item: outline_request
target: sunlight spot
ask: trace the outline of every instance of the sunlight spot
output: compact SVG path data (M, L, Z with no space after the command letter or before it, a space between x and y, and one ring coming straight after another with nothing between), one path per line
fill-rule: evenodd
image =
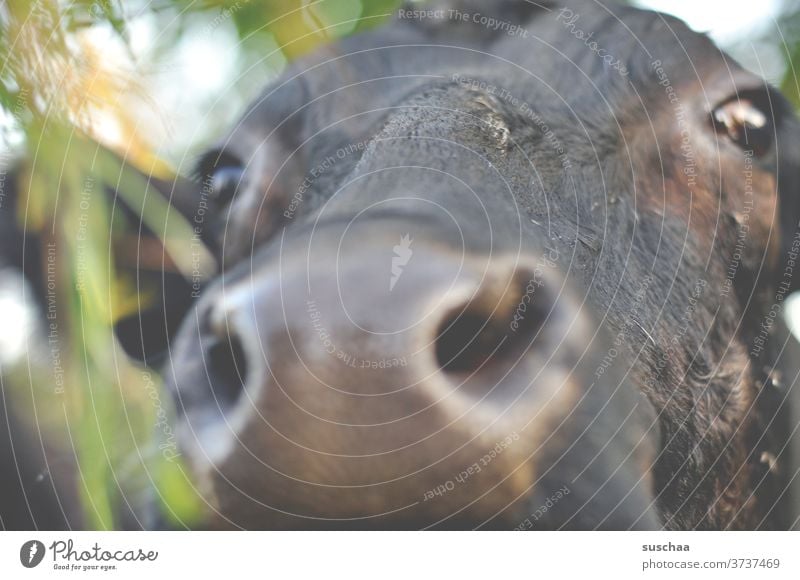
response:
M0 271L0 323L0 365L10 365L18 362L28 349L28 340L33 330L37 314L34 310L24 299L21 275L14 271L6 269Z
M795 292L785 299L784 306L785 320L789 328L796 339L800 340L800 292Z
M636 0L635 5L671 14L682 19L693 29L699 32L706 32L716 41L722 44L734 43L752 36L755 30L771 23L780 12L781 4L780 0L765 0L756 7L750 0L704 0L700 2L696 0Z

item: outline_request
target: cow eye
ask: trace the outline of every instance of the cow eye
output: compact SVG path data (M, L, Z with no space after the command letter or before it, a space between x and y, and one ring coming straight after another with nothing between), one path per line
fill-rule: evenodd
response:
M205 154L197 166L197 174L203 183L203 188L214 202L221 206L227 204L232 200L241 184L245 173L244 166L238 158L223 151L216 151Z
M242 180L244 172L242 167L225 166L215 170L212 175L212 194L214 198L219 204L228 204L234 196Z
M711 113L711 123L717 133L724 135L744 150L751 151L758 156L765 154L773 144L774 138L774 126L769 113L769 102L762 103L755 97L738 96L717 106Z

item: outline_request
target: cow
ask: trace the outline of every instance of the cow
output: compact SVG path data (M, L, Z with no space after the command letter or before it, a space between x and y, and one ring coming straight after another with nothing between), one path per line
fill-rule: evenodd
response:
M783 299L799 285L794 273L799 244L797 122L786 99L762 79L745 70L706 38L670 16L602 0L437 0L403 6L386 25L331 44L289 66L193 168L197 185L175 200L179 212L202 227L203 239L219 261L220 273L197 297L178 281L154 312L123 322L119 332L130 352L161 368L179 415L176 430L207 508L201 527L212 529L785 529L796 524L790 440L797 423L788 406L797 374L789 354L797 347L780 321Z
M773 340L783 298L798 286L793 273L798 244L796 120L786 99L677 18L610 2L471 2L467 0L405 6L386 26L337 42L293 63L203 157L197 169L221 209L211 220L223 274L207 288L171 344L164 373L180 413L179 434L209 508L204 525L210 528L784 529L792 524L786 490L790 478L787 385L775 370L782 347Z

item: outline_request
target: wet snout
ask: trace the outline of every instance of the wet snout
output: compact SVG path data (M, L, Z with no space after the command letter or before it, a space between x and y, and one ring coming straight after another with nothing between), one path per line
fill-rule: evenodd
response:
M175 394L183 415L181 438L213 506L210 526L276 527L341 525L409 527L495 523L506 526L525 517L524 499L537 481L536 454L580 395L575 371L586 348L587 325L577 304L564 292L555 262L546 255L520 252L472 252L456 241L431 234L426 224L388 219L368 223L335 223L305 230L302 235L282 240L212 288L183 329L173 360Z

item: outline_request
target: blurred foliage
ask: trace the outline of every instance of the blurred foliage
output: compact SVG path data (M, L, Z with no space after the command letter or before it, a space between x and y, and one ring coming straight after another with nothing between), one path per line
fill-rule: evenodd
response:
M399 4L398 0L291 0L272 0L268 1L248 0L210 0L202 4L208 9L217 10L224 17L229 17L235 22L240 38L244 39L263 34L274 35L284 54L289 58L297 57L313 49L321 43L344 36L365 28L379 24ZM192 0L174 2L191 10L197 10L197 3Z
M201 503L183 465L164 456L159 413L172 412L157 376L127 358L114 340L113 323L146 301L124 277L111 249L116 241L137 233L105 191L115 191L161 238L168 257L184 272L191 257L184 255L189 226L171 212L156 194L148 194L147 174L169 180L173 170L155 154L149 127L142 127L132 101L148 101L132 46L130 22L147 15L170 32L157 38L151 56L156 61L177 46L183 38L232 24L239 39L238 50L245 55L242 70L277 46L285 62L313 50L318 45L378 24L399 4L399 0L7 0L0 3L0 107L5 112L4 148L23 160L18 220L26 229L37 233L54 253L56 328L64 373L64 391L53 386L53 360L37 366L28 360L27 368L2 372L14 381L18 398L27 399L40 428L74 447L79 461L78 481L87 528L118 528L120 503L136 504L143 497L156 497L165 516L174 523L190 524L199 516ZM800 107L800 0L786 2L778 35L771 34L760 42L779 43L789 65L782 87ZM110 29L131 56L126 66L109 58L89 33L98 29ZM109 142L108 132L101 129L111 121L122 137Z
M165 454L163 415L173 415L157 375L128 359L115 340L113 324L122 317L135 311L146 297L137 295L135 284L125 278L112 250L115 243L138 232L107 193L112 190L152 231L161 233L165 253L186 273L192 257L185 255L191 227L167 208L167 204L149 190L148 175L169 180L173 170L156 155L147 130L135 117L133 100L147 101L131 46L130 21L148 15L170 24L170 38L159 38L157 50L168 51L186 35L198 34L196 16L203 16L207 28L233 22L243 51L264 52L264 46L278 46L287 60L308 52L319 44L379 23L398 2L391 0L237 0L95 0L10 0L0 3L0 106L6 115L3 149L19 159L20 195L17 219L26 230L39 236L46 251L41 268L53 290L52 303L57 316L42 325L49 336L44 363L28 357L18 369L2 369L3 378L14 385L13 397L25 403L38 428L78 455L77 481L87 528L112 529L120 526L120 506L126 502L134 514L155 497L165 517L176 525L191 524L201 514L201 502L182 464ZM131 55L128 67L105 57L105 48L92 41L91 31L109 28ZM53 383L57 352L59 369L63 366L63 388ZM110 121L121 137L112 141L104 129Z

